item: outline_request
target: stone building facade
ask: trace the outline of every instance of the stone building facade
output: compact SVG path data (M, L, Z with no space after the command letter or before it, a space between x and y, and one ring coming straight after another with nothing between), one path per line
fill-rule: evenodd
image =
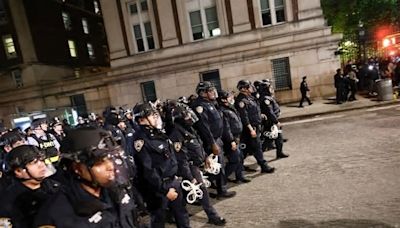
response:
M334 94L334 90L332 77L336 69L340 67L339 58L333 54L341 38L341 34L332 34L325 21L319 0L132 0L100 0L109 49L110 69L104 73L92 74L47 85L36 92L35 98L28 103L41 108L54 108L71 105L70 96L83 95L88 111L99 113L108 105L131 107L138 102L159 99L172 99L193 94L197 83L202 80L212 80L219 88L236 91L236 82L242 79L255 80L269 78L273 80L277 89L277 99L284 103L298 100L300 96L299 87L302 76L307 75L313 98ZM29 102L30 94L18 102Z

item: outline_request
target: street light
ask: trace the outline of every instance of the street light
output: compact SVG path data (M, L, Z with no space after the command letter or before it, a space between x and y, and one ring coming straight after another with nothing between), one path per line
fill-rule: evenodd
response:
M366 56L365 39L365 29L363 24L362 21L359 21L358 26L358 30L359 48L359 59L362 59L364 63Z

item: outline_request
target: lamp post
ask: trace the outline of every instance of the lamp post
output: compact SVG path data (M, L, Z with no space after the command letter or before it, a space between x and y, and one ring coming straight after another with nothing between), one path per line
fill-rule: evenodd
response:
M363 24L360 20L358 26L358 31L359 49L359 59L360 59L364 62L365 62L366 56L365 40L366 38L365 33L365 29Z

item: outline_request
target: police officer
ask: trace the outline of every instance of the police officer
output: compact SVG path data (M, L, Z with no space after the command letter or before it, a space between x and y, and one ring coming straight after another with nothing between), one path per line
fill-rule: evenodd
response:
M26 144L26 142L23 136L20 132L16 131L7 131L6 133L0 136L0 193L1 195L1 191L5 189L11 182L12 181L10 175L6 175L6 172L9 171L9 168L6 161L6 157L9 152L14 148L18 146Z
M277 159L281 158L285 158L289 156L283 152L282 147L283 149L283 139L281 131L281 126L279 120L280 113L280 109L278 104L274 96L274 89L271 81L267 80L260 85L260 103L261 111L266 117L266 124L264 130L269 131L273 125L276 125L278 129L278 134L276 138L275 137L270 139L266 138L266 140L271 140L275 142L276 148L276 153Z
M215 106L217 97L218 95L215 86L209 81L199 82L196 88L196 93L198 94L198 98L194 100L191 107L195 111L199 118L199 121L194 125L203 141L206 153L210 155L211 153L218 157L218 161L222 167L220 173L215 176L217 191L217 198L229 198L235 196L237 192L231 191L227 191L224 160L223 145L222 138L224 125L222 113Z
M302 81L300 85L301 99L298 107L302 108L303 106L303 102L306 101L307 101L309 105L312 105L312 103L307 94L310 90L307 83L306 78L307 80L307 76L303 76L302 79Z
M28 145L21 145L12 149L6 156L6 161L8 168L8 175L10 175L12 179L12 183L3 190L0 196L1 207L0 208L0 218L11 221L12 227L32 227L33 221L39 209L49 197L58 191L59 185L57 182L46 178L47 168L44 162L44 151L40 151L36 146Z
M237 88L240 92L235 101L235 106L239 113L243 126L243 130L241 138L241 146L243 150L243 156L245 157L252 152L258 164L261 168L261 173L274 173L275 168L269 166L263 156L261 145L260 134L261 115L260 108L259 104L256 98L251 95L254 93L254 88L249 80L240 80L237 85Z
M127 146L125 137L122 131L118 126L119 123L122 122L122 119L115 107L111 106L107 106L103 113L105 120L104 129L111 132L112 135L117 142L125 151L129 151L130 153L130 149L127 149Z
M179 102L175 108L174 106L172 115L174 120L173 127L170 134L170 138L173 142L176 150L176 156L178 160L179 174L186 180L188 180L195 184L202 184L200 187L203 193L203 197L199 200L209 220L208 223L220 226L224 225L226 222L225 218L220 217L214 207L211 205L208 192L206 187L204 184L200 167L204 165L206 161L206 154L204 150L202 141L193 126L194 123L198 121L196 114L185 104Z
M89 127L83 127L77 129L71 130L65 139L61 149L65 166L69 174L69 182L40 209L35 221L35 227L55 227L59 228L66 227L116 227L129 228L136 227L136 211L135 204L131 196L124 188L120 188L121 185L116 185L116 181L123 171L120 169L122 149L113 139L109 132L97 128Z
M175 154L176 149L169 138L157 127L158 113L149 103L144 104L138 104L133 111L135 118L139 125L139 129L135 133L134 138L135 160L138 170L138 187L142 194L144 199L147 204L147 208L151 216L151 227L164 227L165 219L165 211L168 207L173 214L178 227L190 227L189 222L189 216L184 204L184 200L181 187L180 182L176 177L178 166Z
M54 135L58 142L61 143L64 138L65 138L65 134L63 129L63 125L61 121L60 121L58 117L56 117L50 122L50 126L51 130L50 133Z
M55 136L52 134L48 132L48 124L46 119L44 118L40 118L32 121L31 125L32 131L33 129L33 134L27 137L28 144L36 146L45 151L46 157L46 163L54 163L58 162L59 158L59 151L60 145Z
M234 106L235 99L233 93L229 93L223 90L218 93L218 99L219 108L223 114L224 120L225 120L224 127L223 142L224 140L224 150L226 154L228 161L225 168L225 172L227 177L231 175L234 171L236 179L235 182L240 182L247 183L251 180L247 178L243 175L244 166L243 168L243 156L238 146L240 143L240 137L242 133L243 126L238 113Z

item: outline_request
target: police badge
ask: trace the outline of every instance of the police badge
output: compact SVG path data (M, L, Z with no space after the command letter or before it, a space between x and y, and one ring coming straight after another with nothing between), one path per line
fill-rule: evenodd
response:
M136 140L134 143L134 147L137 152L141 152L140 151L142 148L144 144L144 140Z
M182 146L181 142L176 142L174 143L174 147L176 151L176 152L180 152Z

